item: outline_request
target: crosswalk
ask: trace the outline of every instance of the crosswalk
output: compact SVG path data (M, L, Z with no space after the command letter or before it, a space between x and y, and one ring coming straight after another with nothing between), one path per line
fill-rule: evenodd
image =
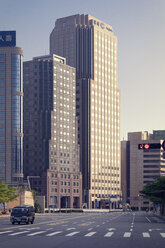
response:
M64 230L54 230L50 229L42 230L33 230L35 229L30 230L30 228L27 228L27 230L14 230L0 231L0 238L3 236L18 236L25 235L29 237L38 236L42 236L40 235L47 237L61 236L70 237L74 236L79 235L90 238L99 234L100 235L100 233L96 231L89 231L86 233L74 230L74 232L72 228ZM120 232L120 233L113 231L114 232L109 231L105 231L105 233L101 235L106 238L116 237L115 236L117 233L118 237L121 236L125 239L130 238L135 236L134 233L135 232ZM145 239L153 237L151 232L141 232L143 233L139 233L140 237ZM165 231L164 233L160 232L161 233L157 232L157 235L159 235L159 237L165 239Z

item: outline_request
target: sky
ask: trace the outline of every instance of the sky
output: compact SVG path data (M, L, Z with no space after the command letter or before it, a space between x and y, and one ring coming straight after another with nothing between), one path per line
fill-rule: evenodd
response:
M164 102L165 94L165 6L165 0L71 0L0 0L0 30L16 30L17 34L17 46L24 48L24 61L30 60L34 57L49 54L49 36L55 24L55 19L76 14L89 14L99 19L112 26L114 33L118 39L118 87L121 92L121 139L127 139L127 132L147 131L152 132L152 130L165 130L165 106Z

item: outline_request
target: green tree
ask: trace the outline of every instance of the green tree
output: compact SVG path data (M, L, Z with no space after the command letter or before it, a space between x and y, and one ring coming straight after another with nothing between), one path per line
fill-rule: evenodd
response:
M17 188L15 187L10 187L6 184L2 182L4 181L0 181L0 203L2 203L4 208L4 212L6 212L6 202L11 201L17 198L19 194L17 194Z
M145 185L142 191L139 192L145 197L149 199L155 204L160 204L160 212L162 215L165 214L165 177L161 177L156 179L155 180L153 183L149 183Z

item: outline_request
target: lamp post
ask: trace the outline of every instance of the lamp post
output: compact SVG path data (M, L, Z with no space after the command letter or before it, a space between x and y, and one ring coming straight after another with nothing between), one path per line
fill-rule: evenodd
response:
M138 211L141 211L141 199L139 193L138 196Z

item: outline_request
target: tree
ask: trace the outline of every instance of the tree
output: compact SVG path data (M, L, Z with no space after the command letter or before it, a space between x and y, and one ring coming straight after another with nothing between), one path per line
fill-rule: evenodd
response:
M162 215L165 214L165 177L161 177L156 179L155 180L155 181L151 183L146 184L143 189L140 193L147 198L148 198L155 204L160 204L160 212Z
M6 212L6 207L5 209L6 205L5 207L6 202L11 201L17 198L19 194L17 194L17 188L15 187L10 187L6 184L2 182L4 181L0 181L0 203L2 203L4 208L4 212Z

